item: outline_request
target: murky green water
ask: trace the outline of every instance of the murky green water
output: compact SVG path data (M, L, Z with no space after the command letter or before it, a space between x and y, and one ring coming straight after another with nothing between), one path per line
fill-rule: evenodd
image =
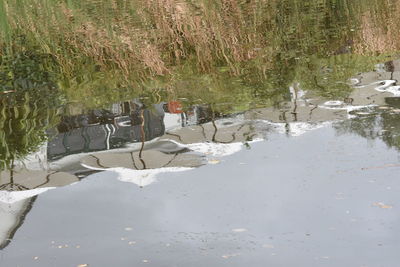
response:
M0 5L0 266L137 266L141 264L153 266L244 266L397 266L396 242L398 242L396 209L400 206L400 199L396 196L400 141L400 88L397 84L400 73L400 12L400 1L340 0L172 1L70 1L5 0ZM347 251L361 250L366 256L349 255ZM118 247L116 258L108 253ZM300 261L294 262L289 255L295 255Z

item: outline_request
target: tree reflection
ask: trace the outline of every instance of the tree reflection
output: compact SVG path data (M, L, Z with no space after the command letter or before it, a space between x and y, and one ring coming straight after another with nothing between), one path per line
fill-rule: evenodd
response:
M374 112L370 112L370 114L366 115L360 115L350 120L345 120L341 122L335 124L335 128L338 134L344 134L349 133L358 135L369 140L374 140L378 139L383 141L388 147L396 149L400 151L400 123L399 118L400 114L395 108L381 109L377 108Z
M61 104L61 96L57 89L51 73L44 69L44 66L50 64L51 60L46 55L42 55L29 53L20 53L11 58L3 59L0 69L0 87L5 92L9 92L0 95L0 127L3 131L0 131L0 169L11 168L15 161L22 159L29 154L34 152L39 148L41 144L47 140L46 130L55 125L58 121L57 107Z

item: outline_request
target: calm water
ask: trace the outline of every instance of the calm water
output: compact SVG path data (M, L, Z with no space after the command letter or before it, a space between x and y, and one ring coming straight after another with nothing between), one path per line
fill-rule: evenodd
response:
M396 83L400 78L400 1L327 1L159 1L43 1L27 0L24 6L19 1L5 0L0 6L0 266L243 266L398 266L399 222L398 209L400 205L398 171L400 164L400 86Z

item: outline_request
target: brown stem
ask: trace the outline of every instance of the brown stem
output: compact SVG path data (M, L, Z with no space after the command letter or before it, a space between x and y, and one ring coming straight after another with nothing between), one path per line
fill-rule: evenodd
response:
M144 127L145 123L144 114L144 109L142 109L141 112L140 116L142 121L141 124L141 143L142 141L141 147L139 153L139 158L143 165L143 169L146 169L146 165L143 159L142 158L142 153L144 148L145 140L145 134Z

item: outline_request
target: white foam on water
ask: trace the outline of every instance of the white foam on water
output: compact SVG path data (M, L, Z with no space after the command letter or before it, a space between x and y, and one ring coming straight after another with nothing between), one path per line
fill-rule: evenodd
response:
M379 92L387 92L392 94L395 96L400 96L400 86L394 85L398 82L395 80L383 80L375 82L374 82L367 85L357 86L354 88L363 88L369 86L378 85L380 86L376 86L374 89Z
M328 101L323 104L325 106L333 107L340 106L344 105L344 102L342 101L335 100L333 101Z
M397 97L400 96L400 86L392 86L388 87L385 91L386 92L388 92L392 94Z
M314 123L296 122L290 123L290 134L293 136L299 136L311 131L326 127L331 125L332 123L331 121L327 121L325 122L318 123Z
M318 109L319 108L334 110L343 110L347 112L348 119L354 118L355 116L350 114L350 112L361 109L366 108L376 107L378 105L373 104L369 105L354 105L356 106L350 105L344 105L344 102L340 101L327 101L322 105L318 105Z
M380 84L380 86L375 87L375 90L382 92L383 92L388 88L392 86L392 85L396 83L396 81L394 80L381 80L383 81L379 81L371 84L371 85L376 84Z
M280 123L276 123L268 121L258 120L261 122L265 123L274 127L276 132L280 134L286 134L288 130L289 135L295 137L299 136L311 131L325 127L329 126L333 123L332 121L318 122L300 122Z
M392 94L395 96L400 96L400 86L394 86L395 83L396 85L396 81L394 80L383 80L376 83L374 84L382 84L379 86L375 87L375 90L381 92L387 92Z
M243 143L239 142L231 143L227 144L217 143L206 142L208 143L198 143L188 144L187 147L193 151L217 157L221 157L231 155L239 151L243 148Z
M356 86L356 85L360 83L360 80L357 78L350 78L349 81L350 85Z

